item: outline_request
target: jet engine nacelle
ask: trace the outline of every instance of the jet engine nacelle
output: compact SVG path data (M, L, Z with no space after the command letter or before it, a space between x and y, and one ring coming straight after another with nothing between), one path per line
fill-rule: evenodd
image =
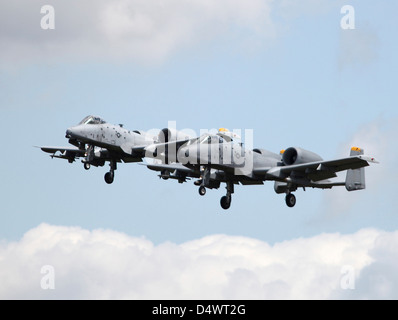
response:
M173 141L178 141L191 139L191 137L187 134L181 131L171 128L163 128L159 133L158 138L158 142L163 143L165 143Z
M300 148L296 148L290 147L284 151L282 156L282 160L285 165L290 165L307 163L317 161L321 161L323 160L320 156L315 153Z

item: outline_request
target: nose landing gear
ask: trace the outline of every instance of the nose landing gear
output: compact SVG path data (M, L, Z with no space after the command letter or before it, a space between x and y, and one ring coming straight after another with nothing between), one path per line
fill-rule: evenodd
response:
M85 170L89 170L91 168L91 164L87 162L84 162L84 168Z
M201 196L204 196L206 193L206 186L209 186L210 176L210 169L209 167L205 167L202 171L202 174L201 179L195 182L195 185L199 185L200 186L198 191Z
M85 170L89 170L91 166L91 162L93 161L94 157L94 146L90 145L88 145L86 149L85 156L86 157L82 160L84 167Z
M200 189L198 190L200 195L203 196L206 194L206 187L202 185L198 188Z

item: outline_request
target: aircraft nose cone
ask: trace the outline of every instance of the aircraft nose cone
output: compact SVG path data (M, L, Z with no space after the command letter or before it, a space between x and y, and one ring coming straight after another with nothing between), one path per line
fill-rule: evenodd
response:
M67 138L71 138L73 133L71 129L72 128L68 128L66 131L66 133L65 137Z

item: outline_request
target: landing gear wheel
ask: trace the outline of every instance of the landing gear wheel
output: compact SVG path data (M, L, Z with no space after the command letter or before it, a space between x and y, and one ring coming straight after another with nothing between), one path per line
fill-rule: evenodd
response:
M88 162L84 163L84 168L85 170L89 170L91 166L90 163L86 163Z
M226 210L230 208L231 202L231 197L223 196L220 200L220 204L222 208Z
M296 203L296 196L295 198L294 194L289 193L288 195L287 193L285 200L288 207L294 207Z
M110 172L107 172L104 177L106 183L108 184L112 184L114 180L114 173Z
M204 186L200 186L199 189L199 193L202 197L203 196L206 194L206 188Z

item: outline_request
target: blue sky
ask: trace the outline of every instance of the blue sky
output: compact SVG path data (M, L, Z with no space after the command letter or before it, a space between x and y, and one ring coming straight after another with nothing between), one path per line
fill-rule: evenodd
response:
M87 173L77 164L69 165L61 161L52 161L31 146L38 145L65 145L64 133L66 128L76 123L87 114L97 114L114 123L124 123L127 128L144 130L166 127L168 121L177 121L177 129L190 128L196 131L221 127L254 130L254 145L276 152L289 146L300 146L317 152L325 158L335 158L340 144L349 143L349 138L363 125L367 125L375 119L387 119L396 116L393 67L397 48L391 23L381 24L377 18L381 6L371 6L360 3L356 7L356 30L340 30L341 15L338 6L326 13L304 14L275 25L276 35L259 37L262 42L247 53L242 45L246 35L230 40L212 39L186 47L151 64L126 58L121 62L111 57L104 61L72 58L60 55L39 59L3 68L2 83L3 133L16 132L16 139L7 139L7 150L13 150L13 155L4 159L8 183L4 191L10 193L5 200L7 218L13 227L3 225L4 238L17 238L29 227L41 221L81 225L90 228L112 226L128 233L147 236L156 241L172 240L181 241L193 234L185 231L191 221L206 221L201 229L195 229L197 236L211 232L222 232L251 235L271 241L298 236L303 231L296 227L317 214L321 195L318 191L298 192L299 206L292 211L285 208L282 197L273 193L272 185L237 188L233 206L227 214L218 209L218 199L223 190L210 192L210 196L201 199L192 185L158 181L154 173L136 165L119 166L116 184L110 187L102 184L103 168ZM344 50L358 54L362 52L342 48L341 38L347 33L355 41L355 32L367 37L370 32L368 41L363 40L363 49L375 53L369 61L363 61L361 54L342 64ZM283 212L285 219L282 230L276 232L273 223L279 225L276 212ZM90 215L80 213L88 201L97 208ZM257 232L252 222L258 219L264 224ZM166 222L172 231L162 230ZM290 223L297 231L288 232ZM161 221L159 229L153 221ZM381 11L386 22L386 10Z
M89 1L67 7L61 1L49 1L55 8L56 30L40 30L40 1L33 1L17 8L9 1L1 1L0 44L4 49L0 56L0 129L3 144L0 216L0 238L5 243L19 240L25 233L43 223L88 229L109 229L135 237L143 237L156 244L171 242L177 244L215 234L249 237L272 244L303 237L312 237L326 232L353 233L367 227L392 232L397 229L398 221L393 192L397 176L394 160L397 154L396 127L398 118L396 81L398 48L396 14L398 6L395 2L349 1L355 8L356 30L342 30L340 26L342 1L284 1L276 2L252 0L244 5L240 1L192 2L193 8L167 3L160 9L153 0L146 7L142 1L119 1L120 5L102 10L106 3ZM127 128L145 130L167 127L168 121L177 121L177 129L189 128L196 131L224 127L231 129L254 129L254 146L277 152L290 146L299 146L317 153L326 159L347 155L353 142L382 162L367 169L367 190L351 194L343 190L297 190L297 205L292 209L286 207L283 195L274 194L273 185L236 187L230 211L220 209L219 199L225 192L223 186L200 197L194 184L159 180L155 173L137 164L119 164L114 185L106 185L102 179L107 167L85 171L80 163L69 164L65 161L50 158L33 146L46 145L68 145L64 136L66 128L77 123L88 114L98 115L112 123L123 123ZM122 9L137 15L119 16ZM105 26L96 25L102 21L109 21Z

